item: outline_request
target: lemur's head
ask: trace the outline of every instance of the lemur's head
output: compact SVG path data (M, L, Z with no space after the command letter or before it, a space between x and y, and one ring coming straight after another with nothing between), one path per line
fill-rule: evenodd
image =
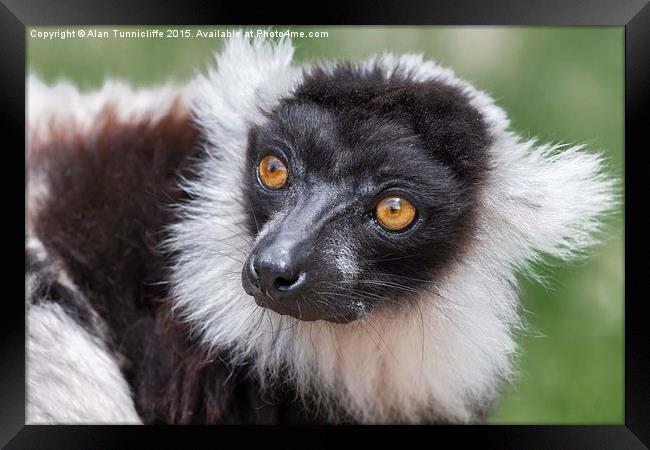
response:
M280 100L260 125L250 127L243 178L244 194L250 203L247 232L256 240L243 268L243 286L258 304L303 320L356 321L379 305L394 309L405 305L416 292L435 291L435 283L447 265L460 256L472 233L476 198L489 163L487 151L491 138L482 116L460 89L435 80L415 81L402 72L387 77L379 66L362 71L348 65L338 65L329 70L313 69L293 92Z
M184 185L192 200L179 207L179 222L170 229L169 248L173 250L172 295L178 316L192 323L208 348L230 351L234 358L257 371L261 383L292 382L301 394L314 393L323 404L362 421L476 420L496 399L501 380L508 377L515 348L513 332L519 325L515 275L543 254L568 259L591 245L601 217L612 206L612 182L603 174L601 158L578 147L547 146L521 140L509 127L505 113L487 95L454 76L451 71L415 55L384 55L353 63L323 63L295 67L290 42L269 43L234 38L217 58L217 67L191 84L187 93L193 113L205 137L205 156L197 163L198 176Z

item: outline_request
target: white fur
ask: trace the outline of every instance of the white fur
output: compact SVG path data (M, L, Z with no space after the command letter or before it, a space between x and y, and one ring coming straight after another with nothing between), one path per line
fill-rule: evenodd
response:
M26 408L27 424L80 424L137 424L141 421L133 405L129 388L115 360L99 340L89 334L58 305L50 302L37 306L32 306L28 311L27 338L27 403Z
M91 334L83 328L58 305L47 298L38 298L37 288L43 281L41 271L26 271L25 284L25 293L27 301L26 318L26 421L30 424L92 424L141 423L133 402L128 384L123 377L114 354L107 349L103 341L105 326L95 312L93 319L98 335ZM31 254L37 264L48 264L55 273L59 282L71 290L78 290L58 260L50 256L40 240L29 229L26 238L26 248Z
M107 80L100 89L86 92L79 91L78 87L62 79L52 85L46 85L34 74L30 74L27 81L27 121L30 141L38 140L41 144L46 143L51 136L50 131L55 128L59 133L63 130L69 130L82 135L92 130L108 107L112 107L119 120L126 122L145 120L155 121L166 114L175 101L183 98L183 88L170 84L158 87L145 89L134 89L126 83L118 80Z
M208 348L231 349L236 360L251 358L262 381L268 385L282 381L275 378L284 364L302 395L310 392L322 395L322 406L341 405L354 417L364 422L426 421L440 417L459 422L474 421L474 406L489 405L498 393L501 381L510 377L516 347L513 334L519 326L515 273L546 254L567 260L593 244L600 217L613 205L613 184L602 174L603 160L579 147L538 146L532 141L523 142L509 130L506 114L485 94L455 77L454 73L416 55L383 55L364 62L362 67L380 64L388 75L398 67L412 69L419 80L436 79L464 90L484 117L495 140L489 151L495 167L482 194L477 228L470 251L435 285L436 294L422 292L418 308L398 314L372 313L361 321L344 325L321 322L298 322L257 307L252 298L243 293L239 273L252 242L241 234L246 205L242 198L240 178L249 125L264 120L260 110L269 109L301 80L301 72L292 65L292 47L286 40L274 45L261 41L234 40L229 41L223 53L217 57L217 68L198 78L190 89L195 115L208 135L209 155L221 155L218 163L211 156L204 162L199 180L185 183L194 200L180 208L184 220L173 227L169 245L181 253L174 265L173 282L177 316L192 323ZM337 257L354 271L345 251ZM272 220L261 233L273 226Z

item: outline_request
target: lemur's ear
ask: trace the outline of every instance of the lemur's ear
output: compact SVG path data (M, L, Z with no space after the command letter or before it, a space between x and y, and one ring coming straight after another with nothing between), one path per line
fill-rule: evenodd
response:
M517 143L514 135L505 132L492 145L491 156L493 168L490 182L483 197L488 219L485 224L494 252L512 255L509 262L518 266L547 255L568 259L582 254L597 242L603 223L604 215L615 207L617 200L617 188L615 180L607 173L603 157L586 150L583 146L567 146L537 145L533 141Z
M198 75L190 85L189 92L192 109L197 119L209 132L208 141L214 136L220 141L214 144L224 145L224 137L231 137L241 140L250 123L260 119L262 110L270 106L281 96L287 93L293 86L300 72L291 66L293 55L293 47L289 39L283 39L275 43L260 39L230 38L221 52L215 54L216 66L208 70L206 74Z

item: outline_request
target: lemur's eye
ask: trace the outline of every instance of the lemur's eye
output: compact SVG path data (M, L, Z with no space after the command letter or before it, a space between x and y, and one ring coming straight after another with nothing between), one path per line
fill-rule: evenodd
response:
M267 155L261 160L258 171L258 175L259 179L263 185L270 189L279 189L286 183L288 176L288 170L284 163L278 158L271 155Z
M375 215L380 224L385 228L391 231L398 231L406 228L414 221L416 214L416 208L411 202L401 197L386 197L377 204Z

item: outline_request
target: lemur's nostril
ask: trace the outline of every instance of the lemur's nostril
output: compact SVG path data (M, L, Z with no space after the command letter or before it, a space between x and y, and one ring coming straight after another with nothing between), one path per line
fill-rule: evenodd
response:
M307 273L302 270L302 265L295 258L284 249L268 248L252 257L253 262L248 267L247 271L252 285L262 293L276 300L281 300L299 293L306 285Z
M299 286L301 282L304 277L304 272L301 272L297 277L290 279L282 277L278 277L274 282L275 288L279 291L285 292L293 289Z
M285 291L289 289L294 283L295 280L290 280L283 278L279 278L275 280L275 288L281 291Z

